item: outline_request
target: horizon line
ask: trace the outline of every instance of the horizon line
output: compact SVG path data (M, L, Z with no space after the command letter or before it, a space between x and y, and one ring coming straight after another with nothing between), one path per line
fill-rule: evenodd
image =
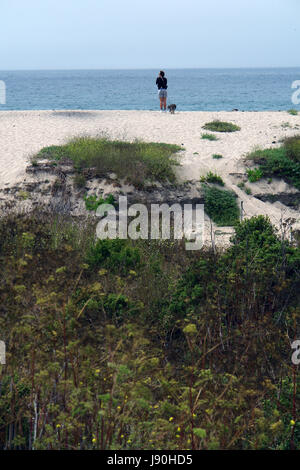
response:
M117 71L136 70L157 70L162 68L160 67L142 67L140 68L134 67L118 68L112 67L105 67L101 68L38 68L4 69L0 69L0 72L37 71L96 71L113 70ZM300 68L300 65L296 66L297 65L293 66L237 66L215 67L164 67L165 70L221 70L219 69L228 70L234 70L257 69L295 69Z

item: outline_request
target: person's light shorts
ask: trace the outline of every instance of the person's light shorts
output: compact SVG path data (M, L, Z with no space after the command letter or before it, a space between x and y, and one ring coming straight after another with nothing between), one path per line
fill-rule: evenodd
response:
M159 99L160 98L167 98L167 90L165 89L160 89L158 92Z

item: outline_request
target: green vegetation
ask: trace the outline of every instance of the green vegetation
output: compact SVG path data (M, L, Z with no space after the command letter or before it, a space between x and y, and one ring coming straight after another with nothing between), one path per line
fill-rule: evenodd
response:
M205 201L205 211L209 216L217 225L222 226L231 226L236 224L239 218L239 210L236 198L237 198L236 194L232 191L217 189L219 188L206 186L204 187Z
M224 186L224 182L222 178L218 175L210 171L205 175L207 176L202 176L200 179L201 182L213 183L217 184L221 186Z
M131 246L124 240L116 239L112 240L108 240L97 240L97 242L91 246L86 255L86 261L91 268L103 268L111 271L117 274L123 273L125 275L127 274L130 268L136 268L140 262L140 256L139 249Z
M115 206L116 204L115 200L113 195L109 194L106 198L99 197L101 198L97 199L97 195L84 196L85 204L87 210L90 211L96 211L99 206L103 204L109 204Z
M259 165L259 169L263 177L281 177L289 183L294 185L298 189L300 189L300 136L294 136L284 140L283 145L278 148L266 149L262 150L258 149L248 154L247 158L250 159Z
M206 133L202 134L201 138L205 140L213 141L217 141L219 139L213 134Z
M236 185L241 189L244 190L247 195L251 195L252 193L251 189L250 188L246 186L244 182L242 182Z
M26 191L20 190L18 193L18 198L22 200L26 200L30 198L30 194Z
M294 116L298 115L298 111L295 109L291 109L287 111L289 114Z
M104 138L81 137L73 140L62 146L53 146L42 149L34 158L37 159L45 158L57 162L72 162L79 175L85 171L92 168L95 176L105 176L109 173L113 172L121 179L123 178L137 187L143 186L146 181L158 181L162 182L166 181L175 182L175 175L172 167L178 163L172 157L177 152L183 150L180 146L161 143L155 143L114 141Z
M219 154L213 154L212 157L214 159L222 159L223 157L223 155Z
M290 341L299 334L300 302L300 249L282 241L268 219L260 216L237 224L232 246L219 254L209 250L186 252L183 243L148 241L94 240L95 226L34 212L29 216L8 216L0 221L0 264L2 275L0 285L0 317L1 339L6 340L7 364L0 367L0 449L46 449L153 450L212 449L269 450L300 449L300 424L299 420L300 382L299 373L293 376Z
M233 123L220 121L219 120L215 120L206 124L201 128L215 132L235 132L240 130L241 128Z
M286 154L288 158L297 163L300 163L300 136L298 135L296 136L290 137L285 139L284 142L284 146L286 150Z
M258 181L263 177L263 173L261 169L259 168L255 168L253 169L248 169L247 171L247 175L250 182L253 183Z

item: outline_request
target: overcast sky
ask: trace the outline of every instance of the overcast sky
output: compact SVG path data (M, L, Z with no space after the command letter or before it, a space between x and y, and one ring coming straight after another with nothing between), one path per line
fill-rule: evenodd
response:
M0 70L26 69L147 68L224 67L252 67L299 66L300 22L300 0L294 0L26 0L0 0Z

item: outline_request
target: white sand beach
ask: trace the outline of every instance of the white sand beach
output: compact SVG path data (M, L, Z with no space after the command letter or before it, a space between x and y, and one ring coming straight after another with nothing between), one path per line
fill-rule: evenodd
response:
M299 228L300 217L296 211L278 202L272 203L264 202L252 196L257 192L297 191L282 181L273 181L270 185L263 181L249 185L253 195L248 195L237 186L246 171L244 156L256 147L264 148L277 146L282 138L299 133L300 116L293 116L285 112L179 112L173 115L156 111L1 111L0 116L0 189L16 184L25 178L25 170L30 157L45 146L62 144L74 136L105 134L111 138L127 140L139 139L141 140L179 144L185 149L180 158L181 166L176 169L180 180L192 180L197 181L210 170L220 175L228 187L234 190L244 205L245 215L249 217L258 214L269 215L273 223L279 225L282 219L295 219L292 226ZM201 135L206 132L201 128L204 124L215 119L233 122L242 128L239 132L217 134L219 141L210 141L201 139ZM212 159L212 154L222 154L223 158L219 160Z

